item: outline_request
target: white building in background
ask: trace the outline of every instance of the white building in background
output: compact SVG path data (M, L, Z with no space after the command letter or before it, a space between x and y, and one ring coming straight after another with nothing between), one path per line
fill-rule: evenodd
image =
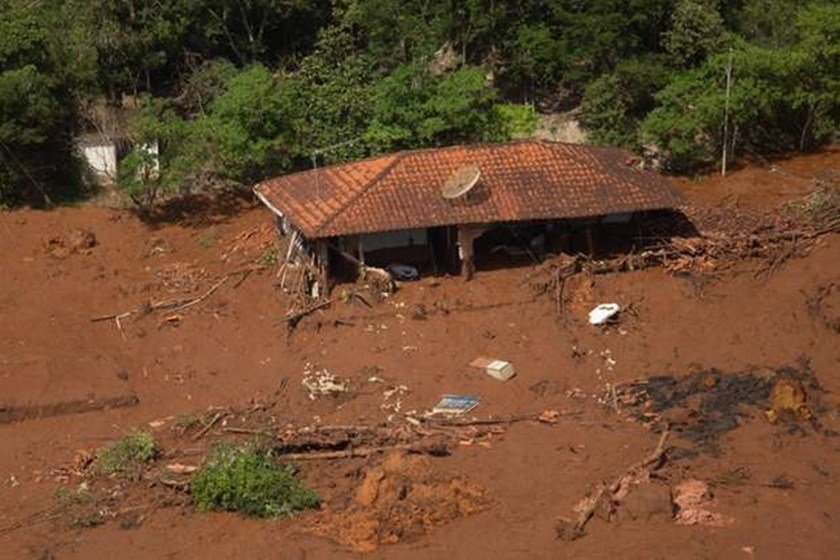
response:
M132 149L126 140L119 140L100 133L86 133L79 136L76 141L77 150L87 167L87 176L89 181L98 186L109 186L116 185L119 161ZM139 169L137 174L155 178L160 174L159 161L159 145L157 140L139 145L136 149L147 154L149 162Z
M117 177L118 147L117 142L113 139L97 133L81 134L76 141L77 148L88 168L91 180L98 185L106 185L115 184Z

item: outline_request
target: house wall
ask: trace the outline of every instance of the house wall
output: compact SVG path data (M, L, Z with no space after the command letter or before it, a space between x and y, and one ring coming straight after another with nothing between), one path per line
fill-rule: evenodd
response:
M104 144L86 145L81 148L82 154L88 165L95 175L106 178L110 180L115 180L117 172L117 148L115 143L102 143Z

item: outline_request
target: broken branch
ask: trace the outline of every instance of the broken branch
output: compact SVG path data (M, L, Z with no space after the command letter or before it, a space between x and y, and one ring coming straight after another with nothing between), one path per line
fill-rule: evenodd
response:
M652 471L657 469L665 450L665 443L669 434L669 428L664 429L655 449L643 459L627 469L608 486L602 484L594 496L588 500L586 507L581 511L574 523L564 520L560 520L557 525L557 537L563 540L574 540L585 535L584 528L605 496L606 495L612 496L620 488L623 481L629 476L637 475L641 471L650 467Z

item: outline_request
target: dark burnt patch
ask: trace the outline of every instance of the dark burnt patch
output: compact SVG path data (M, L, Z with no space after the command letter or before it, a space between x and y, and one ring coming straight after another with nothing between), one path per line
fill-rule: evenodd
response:
M630 410L633 417L657 431L667 424L672 431L690 444L688 448L672 450L681 457L705 453L720 454L720 437L739 427L742 422L759 414L763 420L776 424L789 433L805 433L809 431L821 431L817 416L822 410L819 400L823 390L807 363L798 366L729 373L714 369L705 370L682 376L665 375L652 377L616 387L617 400Z

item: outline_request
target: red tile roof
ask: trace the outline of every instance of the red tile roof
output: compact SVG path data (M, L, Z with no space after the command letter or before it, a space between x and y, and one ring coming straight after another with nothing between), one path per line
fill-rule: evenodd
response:
M284 215L309 238L446 225L582 217L646 210L673 208L681 203L681 198L664 177L651 172L637 170L628 165L634 155L622 149L565 144L536 140L525 140L501 144L470 145L409 151L281 176L258 184L254 190L266 204ZM481 179L467 198L453 201L444 199L439 191L445 182L461 165L476 164L481 168Z

